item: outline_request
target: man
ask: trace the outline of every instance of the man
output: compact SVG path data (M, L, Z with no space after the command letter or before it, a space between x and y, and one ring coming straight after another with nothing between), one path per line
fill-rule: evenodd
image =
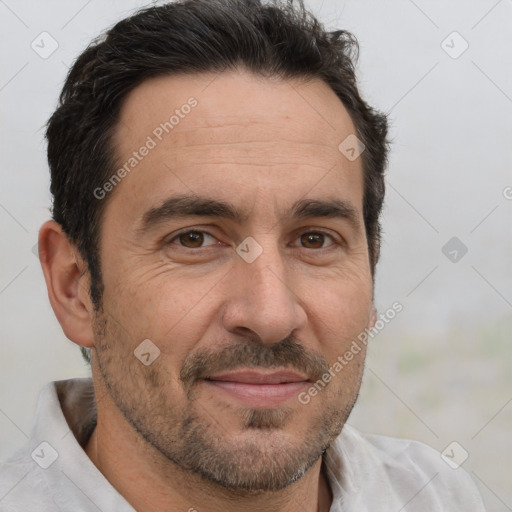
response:
M484 511L475 485L462 470L453 471L435 451L418 442L361 434L346 424L360 389L366 351L365 333L374 327L373 280L379 253L379 216L383 200L387 145L386 117L367 106L357 91L353 65L355 41L347 32L329 33L301 7L232 0L191 0L146 9L119 23L81 55L71 69L47 131L54 219L43 224L39 237L40 258L52 306L66 336L80 346L91 363L92 379L52 382L42 391L30 441L0 469L0 510L47 511L292 511Z

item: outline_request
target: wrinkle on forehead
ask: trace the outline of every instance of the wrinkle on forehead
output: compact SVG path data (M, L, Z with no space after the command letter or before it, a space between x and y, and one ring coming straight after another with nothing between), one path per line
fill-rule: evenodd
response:
M165 139L176 145L193 145L195 135L201 135L202 143L263 141L277 137L305 144L314 143L336 149L342 137L354 132L354 126L344 106L327 84L317 78L304 84L297 80L277 80L266 79L248 72L233 71L225 73L157 77L144 82L132 91L125 99L117 132L117 141L123 146L141 134L150 134L160 123L164 122L192 96L199 103L180 122Z

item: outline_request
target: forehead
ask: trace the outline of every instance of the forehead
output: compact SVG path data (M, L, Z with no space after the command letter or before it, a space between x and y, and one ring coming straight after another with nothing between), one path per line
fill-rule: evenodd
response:
M167 121L172 125L172 138L175 144L188 141L191 129L197 135L197 129L222 128L219 138L224 134L228 143L230 135L236 134L240 138L268 140L277 132L280 138L288 134L295 142L323 144L332 155L338 155L339 138L355 132L354 126L344 106L329 86L319 79L308 80L268 78L241 70L234 70L229 72L173 75L159 77L147 80L130 92L124 102L117 131L117 142L127 146L142 134L151 134ZM189 100L198 104L190 110L187 105Z
M350 195L357 208L362 206L362 160L349 161L338 149L340 143L356 131L344 106L328 85L318 79L310 81L271 79L240 70L215 74L178 75L160 77L143 82L128 95L123 105L114 139L118 168L124 167L123 179L117 184L112 202L131 204L123 215L131 217L175 193L189 192L204 195L205 190L216 194L217 198L232 199L235 189L240 200L251 197L253 203L279 197L282 204L305 195L314 188L316 193L326 196Z

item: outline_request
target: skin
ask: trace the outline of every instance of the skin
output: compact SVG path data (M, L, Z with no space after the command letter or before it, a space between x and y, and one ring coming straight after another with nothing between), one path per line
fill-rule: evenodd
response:
M104 289L102 314L96 314L89 298L89 277L84 263L57 223L49 221L40 229L40 256L52 306L67 337L81 346L92 348L92 374L98 406L98 424L85 450L94 464L136 510L261 511L328 511L332 497L322 465L321 452L339 434L358 396L364 364L364 348L307 406L300 403L296 394L305 390L350 347L352 340L375 321L368 249L362 214L363 182L361 157L351 162L338 151L338 144L355 131L347 111L329 87L321 81L271 80L240 70L225 73L162 77L141 83L125 100L115 138L118 159L121 166L171 114L193 95L199 103L112 191L103 218L100 250ZM256 406L204 380L181 381L183 366L211 373L217 355L217 370L250 369L263 374L285 368L303 372L305 380L292 398L276 403L264 399ZM142 214L172 195L190 193L229 202L247 214L243 222L207 216L168 219L141 231ZM345 218L282 218L299 199L342 200L354 207L356 224ZM160 356L147 367L133 355L135 348L147 338L159 348ZM250 235L264 251L250 264L234 250ZM276 355L284 340L293 340L292 364L286 364ZM218 481L224 466L239 483ZM204 232L191 238L176 236L187 229ZM195 461L202 469L187 466L203 453L211 460ZM188 365L204 353L203 366ZM271 479L268 469L271 465L278 476ZM270 357L268 366L260 357L263 353Z

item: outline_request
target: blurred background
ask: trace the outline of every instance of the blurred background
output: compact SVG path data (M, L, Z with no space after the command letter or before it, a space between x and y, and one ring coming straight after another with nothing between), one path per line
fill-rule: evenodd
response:
M310 0L305 3L328 27L351 30L361 43L358 76L367 102L390 115L392 146L383 219L383 247L376 280L376 305L382 314L396 301L404 307L370 343L368 362L360 397L349 422L363 431L421 440L441 452L452 449L479 486L489 512L512 510L512 334L512 0L437 1L433 0ZM65 338L49 304L36 249L38 228L50 215L49 175L45 156L44 125L52 112L69 66L88 43L104 29L145 4L141 1L55 0L44 1L0 0L0 149L1 153L0 222L0 343L0 461L24 443L30 427L39 390L48 381L90 375L77 347Z

